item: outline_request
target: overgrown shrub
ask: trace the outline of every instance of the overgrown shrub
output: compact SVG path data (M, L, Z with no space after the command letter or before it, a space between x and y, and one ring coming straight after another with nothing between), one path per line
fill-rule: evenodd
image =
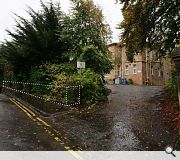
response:
M102 79L100 75L96 73L89 69L88 69L81 75L75 75L70 78L68 82L70 84L74 84L74 82L78 84L78 83L82 85L84 87L81 90L81 103L89 105L97 102L100 101L104 100L107 96L108 94L108 90L104 85L102 81Z
M71 88L71 86L81 86L81 98L80 100L82 105L90 105L96 103L105 99L109 93L107 88L103 85L102 80L100 75L93 72L92 70L88 69L85 72L80 75L81 74L74 74L70 76L68 76L64 73L62 73L56 76L56 81L55 79L52 83L51 91L49 97L51 99L65 103L66 98L65 100L66 90L68 93L68 103L77 103L78 100L77 100L79 92L78 89L80 88ZM67 91L67 87L69 86L68 90Z
M105 99L109 93L109 90L104 86L103 82L102 77L100 74L96 73L91 69L87 69L81 74L77 74L77 70L75 65L70 63L65 63L63 64L49 64L43 65L37 68L33 68L31 71L30 78L30 82L39 83L49 84L50 85L45 87L43 86L32 86L32 88L30 88L31 92L31 93L35 93L39 95L43 95L45 98L53 101L57 101L62 103L66 103L70 104L79 102L79 87L72 87L75 86L81 86L80 90L81 96L80 100L82 105L89 105L94 104Z
M133 84L133 80L132 79L128 79L127 83L129 84Z
M178 90L177 77L175 72L173 72L172 75L171 79L167 82L166 82L165 86L169 91L172 95L172 97L176 99L177 97L178 99Z

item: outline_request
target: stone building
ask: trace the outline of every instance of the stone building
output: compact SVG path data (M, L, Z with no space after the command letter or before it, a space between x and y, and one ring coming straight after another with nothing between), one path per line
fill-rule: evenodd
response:
M125 51L125 45L120 43L113 43L108 45L108 48L111 53L112 56L112 60L114 68L109 74L105 76L105 80L109 83L113 83L114 80L118 78L129 79L131 79L135 85L136 84L143 85L143 84L152 85L164 85L165 82L170 78L171 74L171 59L166 57L159 59L151 52L149 53L140 53L134 56L134 60L131 64L127 59L127 57Z

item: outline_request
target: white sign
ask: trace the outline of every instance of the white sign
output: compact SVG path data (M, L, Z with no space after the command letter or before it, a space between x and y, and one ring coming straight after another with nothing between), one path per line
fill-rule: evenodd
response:
M85 62L77 62L77 68L83 69L84 68L85 70Z

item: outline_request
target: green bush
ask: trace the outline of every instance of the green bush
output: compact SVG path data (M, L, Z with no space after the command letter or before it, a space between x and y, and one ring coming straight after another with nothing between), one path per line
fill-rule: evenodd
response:
M78 84L78 83L82 85L84 87L81 90L81 103L84 104L90 105L96 103L96 102L104 100L107 96L108 94L108 90L104 85L102 81L102 79L100 75L96 73L89 69L88 69L81 75L74 75L72 79L69 80L70 84L74 84L73 80L74 81Z
M79 88L74 88L70 86L84 86L80 88L81 90L81 104L84 105L89 105L94 104L107 98L108 93L109 95L109 90L105 87L102 81L102 76L99 74L90 69L86 69L82 74L78 74L77 71L76 66L73 65L75 64L66 63L64 64L55 64L45 65L38 68L33 68L31 71L30 81L33 82L39 83L52 84L48 87L38 86L34 86L30 88L31 92L41 95L50 100L57 101L64 103L67 103L67 98L68 100L68 104L76 103L78 102L79 92ZM66 92L68 93L68 97L66 97Z
M132 79L128 79L127 83L129 84L133 84L133 80Z
M45 64L38 67L35 67L31 69L30 77L31 81L31 82L35 82L46 83L46 84L58 79L58 76L62 73L66 73L66 75L71 75L75 73L76 73L76 68L75 64L71 63L63 63L59 64Z
M92 70L88 69L85 72L80 75L81 74L75 74L71 76L68 76L64 73L62 73L56 76L57 79L52 82L52 86L50 90L51 90L49 98L57 101L61 101L61 102L65 103L66 99L65 94L66 90L68 93L68 103L76 103L78 102L77 98L78 98L79 91L77 90L80 88L72 88L70 87L80 85L81 87L81 104L84 105L90 105L96 103L105 99L109 93L107 88L103 85L102 81L101 76L93 72ZM63 89L63 86L68 86L71 88L65 89Z
M178 98L178 91L177 78L175 73L172 73L172 75L171 79L167 82L166 82L165 86L169 91L172 95L172 97L177 98Z

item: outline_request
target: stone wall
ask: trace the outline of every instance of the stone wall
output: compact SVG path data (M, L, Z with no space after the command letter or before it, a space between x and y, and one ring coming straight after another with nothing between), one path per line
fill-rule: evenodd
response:
M131 79L136 84L140 85L144 84L153 85L164 85L164 84L166 80L167 82L171 75L171 60L167 58L158 59L154 56L153 52L148 53L148 56L144 53L140 53L134 56L134 62L130 63L127 59L125 48L125 45L124 45L120 43L113 43L108 46L110 53L111 51L113 61L113 63L115 58L118 54L120 58L121 56L121 62L122 63L118 64L119 68L119 76L115 75L115 73L117 69L117 64L113 64L114 68L111 72L111 73L105 76L106 81L112 83L113 83L113 79L118 77L122 78ZM136 66L136 73L134 72L133 71L133 66ZM127 68L128 70L128 75L127 72Z

